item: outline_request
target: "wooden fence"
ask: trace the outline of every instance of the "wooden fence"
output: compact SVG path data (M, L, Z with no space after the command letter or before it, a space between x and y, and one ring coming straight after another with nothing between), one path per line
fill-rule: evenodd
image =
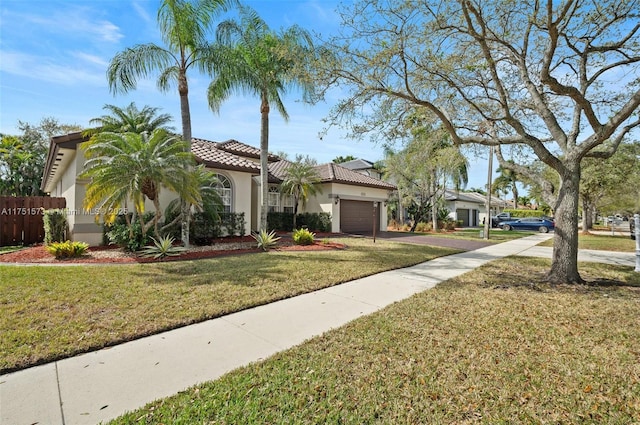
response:
M66 207L66 198L41 197L0 197L0 246L24 245L28 245L44 241L43 210L49 209L62 208Z

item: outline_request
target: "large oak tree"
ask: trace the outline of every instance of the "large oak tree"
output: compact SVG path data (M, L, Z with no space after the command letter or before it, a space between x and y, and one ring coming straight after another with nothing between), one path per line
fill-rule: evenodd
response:
M582 160L587 157L607 158L640 122L637 110L640 103L640 2L623 0L567 0L563 1L459 0L362 0L341 9L343 31L325 42L326 55L317 65L319 86L324 89L338 86L346 97L331 111L330 122L350 127L354 135L374 134L394 138L403 117L417 106L437 116L457 144L477 144L495 146L502 166L535 180L536 161L542 161L559 175L560 185L545 185L545 200L553 207L556 221L553 259L548 278L551 283L582 283L577 266L578 236L578 197Z

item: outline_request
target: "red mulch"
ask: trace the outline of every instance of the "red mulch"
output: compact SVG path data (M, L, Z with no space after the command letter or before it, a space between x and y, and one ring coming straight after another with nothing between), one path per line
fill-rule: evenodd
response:
M132 253L125 253L115 246L108 246L90 247L87 254L79 258L57 259L48 253L43 245L37 245L13 252L0 255L0 263L36 263L45 264L50 263L54 264L71 263L91 264L102 263L143 263L203 259L231 255L262 252L258 248L242 249L223 249L186 252L178 256L166 257L160 260L139 257ZM291 241L282 240L280 245L273 251L315 251L339 249L344 249L346 245L333 242L316 242L311 245L294 245ZM249 236L244 237L226 238L213 241L211 243L226 243L249 242L255 241ZM94 253L116 251L119 253L107 257L93 256Z

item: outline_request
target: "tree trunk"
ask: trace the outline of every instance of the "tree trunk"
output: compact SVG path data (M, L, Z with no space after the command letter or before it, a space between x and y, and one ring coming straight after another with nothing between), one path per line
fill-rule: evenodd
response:
M547 276L549 282L553 284L579 284L585 282L579 275L577 264L578 248L578 209L579 197L580 163L566 169L560 177L561 181L555 212L555 229L553 253L551 268Z
M516 183L514 180L512 189L514 200L514 205L515 209L518 209L518 205L519 195Z
M583 212L582 217L582 234L589 234L590 225L589 224L590 213L591 209L590 203L587 199L583 197L582 200L582 208Z
M437 177L435 172L432 172L431 186L430 190L432 195L432 206L431 210L432 214L432 228L433 232L438 232L438 224L437 219L438 215L437 198L437 189L438 191L437 182Z
M186 70L181 69L178 79L178 86L180 101L181 114L183 138L188 144L188 150L191 151L191 137L192 139L191 129L190 108L188 98L188 86L186 74ZM190 205L182 199L180 205L181 211L181 240L185 248L189 248L190 244Z
M261 105L261 125L260 148L260 172L261 190L259 231L263 230L267 231L268 196L268 149L269 127L269 116L270 108L266 97L263 93Z
M294 196L294 203L293 222L293 230L296 230L297 222L296 217L297 217L299 198L298 200L298 196Z

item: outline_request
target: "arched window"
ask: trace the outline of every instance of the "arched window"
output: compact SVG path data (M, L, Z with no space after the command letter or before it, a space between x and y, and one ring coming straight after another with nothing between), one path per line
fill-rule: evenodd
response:
M231 181L225 176L221 174L215 174L218 181L216 185L216 190L221 199L223 207L222 212L231 212L232 202L233 201L232 196L233 194Z

